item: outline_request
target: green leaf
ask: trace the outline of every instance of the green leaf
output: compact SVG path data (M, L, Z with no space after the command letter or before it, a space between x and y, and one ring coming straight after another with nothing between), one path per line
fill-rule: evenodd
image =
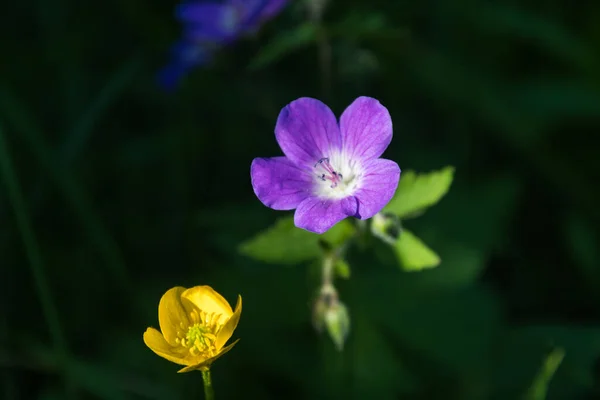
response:
M385 208L384 211L393 213L402 218L418 212L422 212L427 208L437 203L448 191L453 180L454 174L454 167L448 166L440 170L423 174L417 174L413 171L407 171L401 177L395 196Z
M270 64L280 59L288 53L307 45L316 40L316 26L311 23L306 23L295 28L281 33L260 50L248 67L251 70L256 70L264 68Z
M394 249L403 269L409 271L415 271L435 267L440 264L440 259L438 255L410 231L403 230L395 245Z
M314 238L315 236L317 240L321 240L327 243L333 247L339 246L351 238L355 234L356 230L355 226L347 219L343 220L334 226L328 231L321 235L310 233Z
M280 219L271 227L241 245L239 250L243 254L254 259L270 263L281 264L296 264L319 257L322 253L320 240L333 247L338 246L354 234L355 228L348 220L341 221L324 234L320 235L298 228L294 225L293 216Z

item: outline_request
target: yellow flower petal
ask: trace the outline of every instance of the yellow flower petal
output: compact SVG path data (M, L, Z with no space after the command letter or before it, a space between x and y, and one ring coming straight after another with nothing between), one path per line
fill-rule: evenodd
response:
M216 340L215 345L216 349L222 348L225 344L231 337L238 324L241 315L242 307L242 298L239 294L236 306L235 311L229 320L225 324L219 332Z
M233 313L231 307L224 297L215 291L209 286L195 286L184 291L181 295L182 299L187 300L200 310L208 314L214 313L223 315L223 318L230 318Z
M167 342L173 346L177 345L175 340L178 336L178 332L185 331L190 324L188 316L184 307L181 301L181 295L187 290L183 287L174 287L166 292L162 297L159 303L159 308L158 312L159 316L159 324L163 335Z
M209 368L214 361L222 356L231 350L237 342L241 339L238 339L230 345L224 348L215 356L205 360L199 363L185 367L178 371L178 373L183 373L206 368Z
M144 343L154 352L158 355L172 362L182 365L189 365L189 361L184 360L185 353L176 351L176 349L169 345L161 333L157 330L153 328L148 328L143 336Z

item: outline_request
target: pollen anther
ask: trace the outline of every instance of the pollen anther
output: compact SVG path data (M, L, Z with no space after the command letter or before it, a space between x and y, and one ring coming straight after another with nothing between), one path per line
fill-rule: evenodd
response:
M330 188L336 188L342 179L342 175L336 172L332 165L330 163L329 158L325 157L319 160L315 165L315 168L320 168L326 171L326 173L321 173L320 175L316 175L323 181L327 181L327 180L331 181Z

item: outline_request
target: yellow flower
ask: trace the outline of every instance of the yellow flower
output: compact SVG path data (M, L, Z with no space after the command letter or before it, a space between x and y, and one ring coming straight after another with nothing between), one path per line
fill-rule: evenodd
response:
M239 339L227 347L223 347L230 338L238 324L242 308L242 299L239 295L234 312L228 302L218 293L209 286L198 286L191 288L175 287L167 291L160 300L158 313L161 332L153 328L148 328L143 336L145 344L158 355L177 364L187 366L177 372L187 372L198 369L206 371L215 360L230 350L236 344Z

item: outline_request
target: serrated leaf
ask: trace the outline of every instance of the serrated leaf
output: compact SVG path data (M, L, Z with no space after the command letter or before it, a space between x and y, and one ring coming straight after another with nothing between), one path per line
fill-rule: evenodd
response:
M447 193L454 178L454 167L448 166L440 170L428 173L418 174L413 171L408 171L402 174L396 193L390 202L385 208L384 211L393 213L402 218L422 211L438 202Z
M309 260L319 256L320 252L317 240L311 233L294 226L293 219L288 217L278 220L275 225L246 242L241 245L240 250L242 253L250 257L261 261L286 264L293 264Z
M292 51L307 45L316 40L316 26L311 23L306 23L291 30L282 32L270 42L262 48L251 62L248 68L251 70L256 70L261 69L278 60L288 53Z
M293 217L286 217L280 219L271 227L241 245L239 250L243 254L256 260L278 264L296 264L319 257L322 252L319 242L323 241L334 247L348 239L355 231L354 226L347 220L341 221L324 234L320 235L298 228L294 224Z
M416 271L424 269L436 267L440 262L439 256L417 237L409 231L403 230L400 236L396 241L394 249L402 268L407 271Z

